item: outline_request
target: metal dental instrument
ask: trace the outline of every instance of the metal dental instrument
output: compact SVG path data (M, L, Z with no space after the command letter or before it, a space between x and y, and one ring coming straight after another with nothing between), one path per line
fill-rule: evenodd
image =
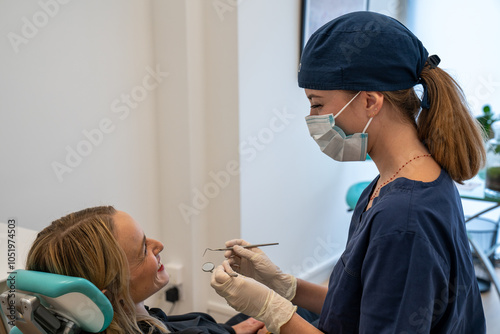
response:
M279 243L268 243L264 244L256 244L241 246L244 248L253 248L266 246L279 245ZM205 255L207 251L221 251L232 250L233 248L234 247L229 247L227 248L216 248L214 249L210 248L206 248L203 254L203 256Z
M213 270L215 267L215 265L211 262L207 262L202 265L202 270L205 272L213 272ZM238 275L237 273L233 272L232 273L226 272L229 276L233 277L237 277Z
M202 270L205 272L213 272L213 270L215 267L215 265L211 262L207 262L202 265Z

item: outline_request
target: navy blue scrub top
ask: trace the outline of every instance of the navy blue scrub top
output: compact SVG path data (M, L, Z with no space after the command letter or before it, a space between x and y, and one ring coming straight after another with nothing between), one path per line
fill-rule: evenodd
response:
M364 211L377 180L373 181L362 194L353 213L346 249L331 274L328 293L322 310L319 328L326 333L396 333L400 334L413 333L486 333L485 322L480 294L473 267L465 226L462 206L456 185L443 169L437 180L427 183L399 178L383 187L369 210Z

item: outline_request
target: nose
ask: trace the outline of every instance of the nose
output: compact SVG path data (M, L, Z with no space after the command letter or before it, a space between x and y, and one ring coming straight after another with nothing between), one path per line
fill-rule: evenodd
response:
M318 115L318 111L316 109L312 109L311 107L310 112L310 114L308 115L313 116Z
M153 251L155 255L159 254L164 248L164 246L161 242L154 239L151 239L150 243L151 242L152 242L154 246L153 247Z

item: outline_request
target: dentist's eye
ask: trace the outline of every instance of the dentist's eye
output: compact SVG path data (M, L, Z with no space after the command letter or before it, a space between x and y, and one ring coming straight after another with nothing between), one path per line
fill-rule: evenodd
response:
M311 105L310 109L311 108L312 109L316 109L322 107L322 105L318 104L314 104L316 105Z

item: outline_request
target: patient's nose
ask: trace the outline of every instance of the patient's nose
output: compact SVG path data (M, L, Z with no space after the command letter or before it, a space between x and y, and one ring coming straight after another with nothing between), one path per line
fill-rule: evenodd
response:
M164 245L159 241L152 239L151 242L153 242L154 246L154 250L155 254L159 254L164 248Z

